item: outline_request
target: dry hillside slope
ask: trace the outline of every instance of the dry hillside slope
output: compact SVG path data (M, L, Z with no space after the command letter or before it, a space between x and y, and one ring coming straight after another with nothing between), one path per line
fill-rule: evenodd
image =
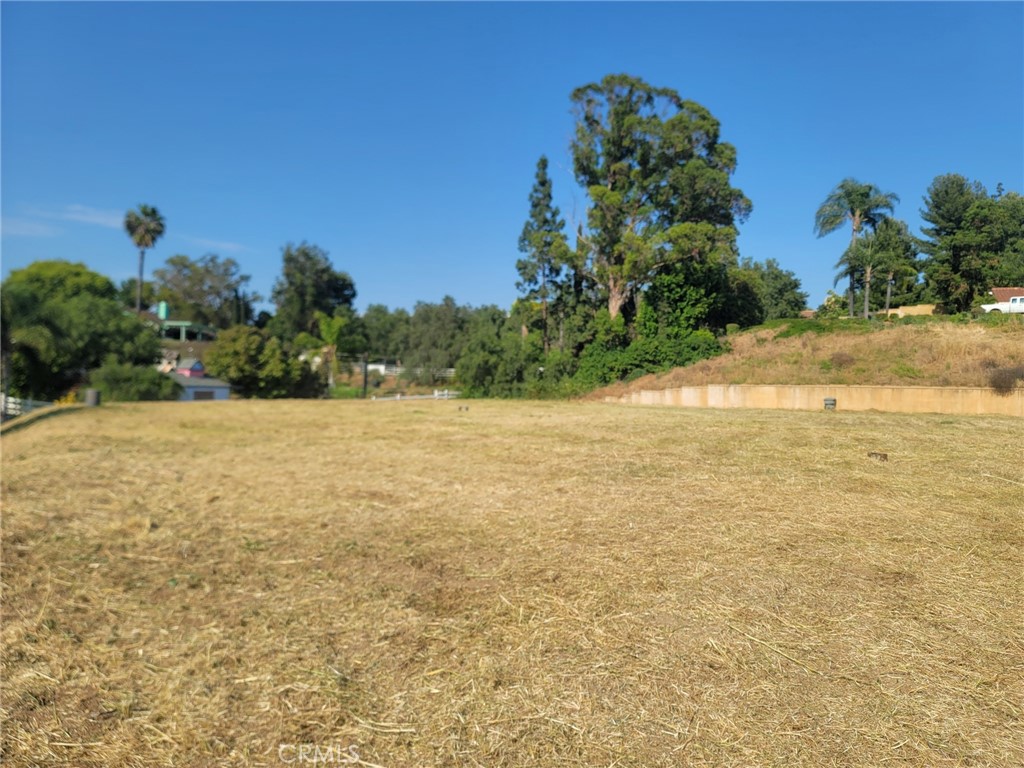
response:
M627 383L617 384L594 394L598 397L623 395L628 392L710 384L799 384L957 386L990 386L994 370L1024 366L1024 322L994 325L937 323L912 325L851 325L850 331L822 334L811 332L787 337L785 325L729 337L729 353L663 374L646 376Z

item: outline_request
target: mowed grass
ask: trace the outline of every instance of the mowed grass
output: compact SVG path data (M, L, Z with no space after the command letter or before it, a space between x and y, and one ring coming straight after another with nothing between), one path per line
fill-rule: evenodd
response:
M3 437L2 761L4 765L144 766L309 765L314 757L382 766L1020 766L1024 760L1024 424L1011 418L635 408L602 404L440 402L317 402L107 405L51 418Z

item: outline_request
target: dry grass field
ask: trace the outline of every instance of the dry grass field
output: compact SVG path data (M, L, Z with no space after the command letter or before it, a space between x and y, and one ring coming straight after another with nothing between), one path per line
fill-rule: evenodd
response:
M1017 766L1024 764L1024 431L1022 421L1006 418L636 408L588 403L417 402L242 402L105 406L45 419L2 438L2 762L4 766L269 766L327 764L407 766Z

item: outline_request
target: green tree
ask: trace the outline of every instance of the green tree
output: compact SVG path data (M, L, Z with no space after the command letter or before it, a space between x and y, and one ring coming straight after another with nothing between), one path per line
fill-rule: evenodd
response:
M943 240L956 234L964 227L968 211L974 203L987 197L987 191L981 183L976 181L972 182L958 174L945 174L935 178L927 190L927 196L923 199L926 207L920 210L921 217L929 226L922 227L922 233L925 237L920 241L921 252L932 257L941 250Z
M279 339L272 337L264 330L249 326L238 325L221 332L205 354L204 364L210 373L232 385L233 391L243 397L254 398L315 397L323 391L318 378L305 361L289 354Z
M101 394L103 401L154 401L179 400L183 388L169 376L161 373L152 366L139 366L118 362L115 356L111 356L99 367L89 373L89 386L98 390Z
M282 250L283 267L281 275L272 288L272 297L278 310L270 324L271 331L280 338L288 339L302 332L315 332L316 312L320 311L332 317L339 307L351 307L356 295L354 283L347 273L334 270L329 260L327 252L316 246L304 242L296 246L288 243Z
M372 356L395 362L400 361L408 347L410 316L406 310L401 308L390 311L384 304L373 304L368 307L362 318L367 340L366 344L368 353Z
M224 329L236 324L247 324L253 320L253 303L261 300L260 295L248 293L245 289L251 276L241 274L239 264L230 258L222 259L215 254L209 254L195 260L183 255L174 255L166 260L165 267L154 271L155 300L167 302L174 318L204 324Z
M988 195L985 189L978 181L972 182L958 174L947 174L935 177L924 198L925 208L920 211L921 217L928 225L921 230L924 237L919 242L920 250L925 254L924 269L929 290L936 302L949 312L967 311L984 280L980 264L975 263L957 241L957 236L965 227L968 212L975 203Z
M56 355L61 332L61 326L51 303L39 301L38 296L28 284L7 281L0 292L0 347L2 354L3 394L10 395L12 391L25 395L33 394L36 386L33 382L44 382L49 378L50 366Z
M735 244L732 229L718 228L703 222L677 225L667 232L668 237L676 238L672 245L682 256L655 275L648 290L644 293L644 304L655 313L646 315L644 324L638 323L638 334L649 338L658 335L673 337L704 327L725 325L718 316L726 301L728 288L728 268L736 262ZM652 331L651 320L657 324L657 331Z
M775 259L767 259L761 267L762 275L762 300L765 310L765 320L799 317L800 312L807 308L808 294L802 290L800 281L792 271L782 269Z
M720 327L728 328L731 323L743 328L759 325L767 319L767 311L764 300L765 289L763 269L761 264L746 257L737 265L728 269L728 290L720 318Z
M1006 287L1017 286L1024 286L1024 196L1013 191L994 198L996 205L996 221L993 222L995 231L999 233L994 239L999 249L999 253L992 270L989 287L1002 286Z
M520 276L517 287L530 301L539 301L541 306L541 326L544 353L548 353L550 331L549 306L555 282L570 252L563 231L566 223L560 217L559 209L553 205L552 184L547 172L548 160L543 155L538 161L535 180L530 196L530 214L519 238L519 249L526 257L517 261L517 270Z
M747 327L770 320L797 317L807 306L808 294L801 290L801 283L792 271L782 269L775 259L768 259L763 263L746 258L735 268L729 269L729 288L725 305L721 311L721 321Z
M925 237L917 242L925 255L924 270L929 289L938 303L949 313L965 312L982 299L991 287L998 285L1012 286L1024 283L1024 200L1014 192L989 197L984 187L957 174L949 174L935 178L929 189L921 215L930 226L921 228Z
M144 279L144 263L145 251L153 247L155 243L165 232L165 221L156 208L148 205L139 205L137 210L129 210L126 214L124 222L125 229L139 251L136 302L135 308L137 313L142 313L142 286Z
M687 257L688 232L671 232L677 226L699 224L732 230L735 222L748 216L752 205L741 191L730 186L730 176L736 168L736 148L719 140L720 125L707 109L693 101L683 100L675 90L653 87L640 79L622 73L576 89L571 96L577 118L575 137L571 145L576 179L587 191L591 202L587 214L588 231L584 239L591 261L591 274L606 298L611 321L633 304L638 290L648 283L661 268Z
M917 277L916 246L904 222L888 218L879 222L874 231L866 234L847 253L846 260L860 273L863 293L863 316L866 320L870 316L872 288L881 275L885 285L885 303L884 310L887 315L891 304L894 283L897 278Z
M350 307L340 307L332 317L322 312L315 313L318 331L325 352L324 360L327 370L329 388L333 388L339 360L343 357L354 358L367 352L367 337L363 322Z
M159 340L154 330L143 323L137 315L126 315L116 298L114 286L108 279L78 264L51 261L36 263L11 273L0 289L3 305L8 384L15 394L52 400L86 379L88 371L98 367L112 354L121 364L146 365L154 363L159 354Z
M815 215L815 234L820 238L832 233L849 223L851 230L850 253L854 250L859 236L865 227L874 228L884 218L886 212L892 213L899 198L896 194L882 192L877 186L862 183L852 178L846 178L836 186L821 205ZM844 265L842 258L837 266L845 266L846 274L850 281L850 287L848 292L850 317L854 315L854 291L856 276L856 266L849 258Z
M248 326L238 325L221 332L204 355L204 366L212 375L229 383L236 394L246 398L256 397L260 391L260 357L268 337L267 333L263 330Z
M12 272L5 282L6 286L21 285L39 299L61 302L78 295L89 295L105 299L115 299L116 290L112 282L106 277L87 268L84 264L58 260L45 260L34 262L28 266Z
M117 299L124 308L134 308L139 290L137 278L133 277L122 281L117 288ZM143 282L141 290L140 305L142 310L148 310L156 304L156 288L151 282Z
M507 319L504 311L497 307L486 307L474 312L469 322L466 341L456 364L457 379L464 388L466 394L483 396L496 394L496 381L505 358L505 350L502 343L503 328Z
M444 371L455 367L465 345L471 312L468 308L457 305L451 296L445 296L440 304L417 302L410 319L409 344L404 363L407 373L422 383L429 384L440 382Z

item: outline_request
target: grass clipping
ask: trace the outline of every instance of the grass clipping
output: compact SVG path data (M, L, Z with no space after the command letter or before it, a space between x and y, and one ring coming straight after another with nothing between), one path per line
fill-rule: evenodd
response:
M2 764L6 765L149 766L348 764L387 766L828 766L1018 766L1024 763L1024 499L1019 420L991 417L644 409L599 404L445 403L230 403L103 406L37 424L3 438Z

